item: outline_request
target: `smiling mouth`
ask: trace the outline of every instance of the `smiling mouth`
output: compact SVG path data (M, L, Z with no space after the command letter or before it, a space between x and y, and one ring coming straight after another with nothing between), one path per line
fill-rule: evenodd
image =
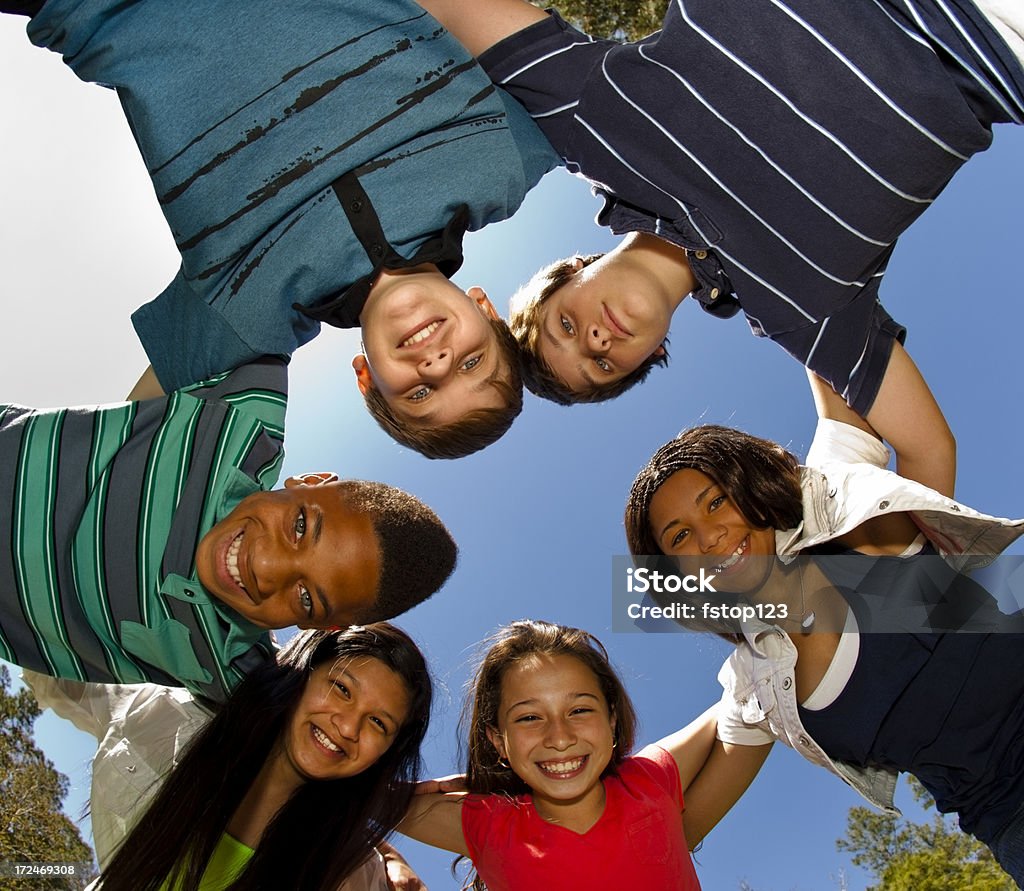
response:
M561 761L556 761L538 762L537 767L546 775L553 778L560 779L568 778L577 775L582 769L588 760L590 755L588 755Z
M316 725L311 725L314 739L325 749L332 753L348 757L344 749L337 745L322 731Z
M750 542L750 538L748 533L734 551L725 561L711 568L711 574L717 575L725 573L734 567L743 557L749 548Z
M228 575L236 585L251 598L255 604L256 600L248 590L241 577L238 564L238 560L241 546L245 533L243 529L234 539L229 546L225 555L224 565Z
M426 324L401 341L399 345L401 348L414 346L426 340L441 327L443 320L436 320Z
M621 337L632 337L632 332L623 325L608 306L603 304L603 309L607 318L611 325Z

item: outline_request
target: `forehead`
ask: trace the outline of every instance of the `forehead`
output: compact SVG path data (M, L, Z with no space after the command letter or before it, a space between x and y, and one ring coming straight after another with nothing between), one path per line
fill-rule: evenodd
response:
M531 655L518 660L506 670L502 678L501 699L503 707L524 699L557 699L580 693L595 695L605 702L599 681L593 670L580 659L572 655L562 653L551 655Z
M314 514L307 517L307 533L316 536L318 531L326 547L317 556L313 570L317 576L324 576L325 593L335 610L340 611L338 625L356 620L376 602L381 564L380 546L371 516L367 510L357 506L340 481L311 487L298 487L289 491L314 509Z

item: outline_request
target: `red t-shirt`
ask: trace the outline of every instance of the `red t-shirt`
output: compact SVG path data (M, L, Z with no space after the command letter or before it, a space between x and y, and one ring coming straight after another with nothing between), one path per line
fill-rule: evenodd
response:
M677 765L670 754L657 746L649 746L620 764L617 775L604 778L606 802L604 811L595 825L583 835L544 820L537 813L529 794L512 799L500 795L468 796L462 807L462 828L471 858L489 891L519 891L557 888L561 891L616 891L629 888L656 889L660 891L699 891L700 887L685 841L682 822L683 801Z

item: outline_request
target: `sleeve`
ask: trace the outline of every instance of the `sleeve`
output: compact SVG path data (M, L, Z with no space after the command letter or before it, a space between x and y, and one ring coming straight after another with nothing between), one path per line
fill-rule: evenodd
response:
M380 853L375 850L369 859L357 869L338 887L338 891L391 891L387 878L384 860Z
M156 298L133 313L132 322L160 383L165 392L177 390L257 358L259 353L246 343L222 314L196 295L180 270L174 281Z
M775 741L776 737L757 723L749 723L744 720L744 704L737 699L734 692L737 673L735 663L736 655L735 651L725 662L719 672L718 678L723 688L723 694L718 706L717 715L717 738L724 743L748 746L764 745ZM759 714L756 719L760 721L764 716Z
M23 679L36 697L41 707L51 709L60 717L70 721L80 730L101 739L106 735L111 725L132 716L139 716L142 723L152 723L156 709L166 713L173 702L175 715L185 715L199 727L208 719L200 708L191 704L191 697L183 690L150 684L98 684L51 677L23 668Z
M579 102L591 70L606 53L606 42L597 42L568 24L556 12L550 11L549 17L510 36L482 53L478 60L492 81L522 104L540 127L558 154L565 159L574 121L574 112Z
M810 467L821 467L829 463L839 462L847 464L869 464L883 469L887 467L890 459L890 450L874 436L860 429L835 420L821 418L818 422L805 462Z
M906 329L891 318L877 298L877 282L873 282L854 299L835 312L811 324L790 330L776 332L759 330L766 316L750 320L755 333L765 333L806 367L828 382L845 400L855 412L863 416L870 410L877 395L895 342L905 341Z
M665 749L657 745L652 744L644 748L631 757L627 762L632 768L642 772L647 776L669 795L681 811L684 805L679 769L673 756Z
M493 821L498 817L502 807L511 806L509 800L497 795L468 795L463 802L461 810L462 829L471 861L478 863L483 853L488 852L493 856L499 856L488 843L488 839Z

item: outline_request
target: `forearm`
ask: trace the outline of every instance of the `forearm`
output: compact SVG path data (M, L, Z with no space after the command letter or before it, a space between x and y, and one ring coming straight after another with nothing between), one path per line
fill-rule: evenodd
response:
M691 851L725 815L740 798L754 779L771 749L772 744L749 746L733 745L715 739L710 755L701 770L684 792L684 832Z
M952 433L928 385L912 360L900 344L896 342L877 395L865 418L857 415L827 383L808 370L808 378L818 416L856 427L888 443L896 454L896 470L901 476L920 483L952 498L954 489L956 469L956 444Z
M503 39L546 17L546 12L524 0L418 0L419 4L435 18L476 57Z

